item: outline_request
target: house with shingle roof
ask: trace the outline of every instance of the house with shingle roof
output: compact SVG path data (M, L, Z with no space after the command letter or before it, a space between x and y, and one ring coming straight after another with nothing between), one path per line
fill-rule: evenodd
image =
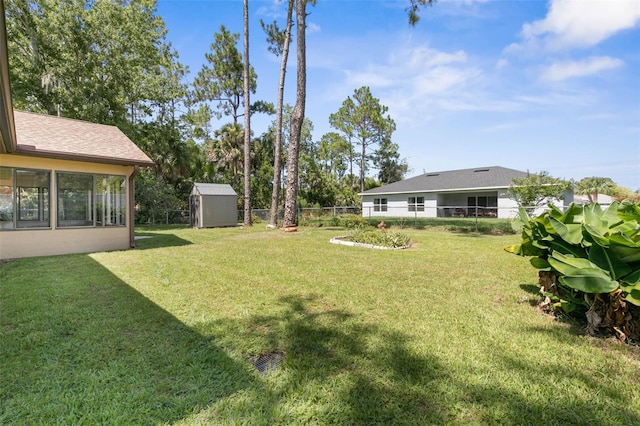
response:
M139 167L153 165L149 157L116 127L77 120L13 110L9 80L8 60L4 14L0 12L0 260L25 257L124 249L134 247L134 179Z
M518 206L510 191L513 179L526 177L529 173L498 166L456 170L424 173L414 177L365 191L359 194L362 198L362 213L364 217L444 217L469 216L511 218L517 216ZM563 203L567 205L573 201L573 192L566 191Z

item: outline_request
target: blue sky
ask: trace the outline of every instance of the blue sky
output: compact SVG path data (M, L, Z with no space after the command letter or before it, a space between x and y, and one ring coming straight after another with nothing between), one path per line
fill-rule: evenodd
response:
M421 12L422 20L413 28L408 25L405 10L410 0L318 0L316 7L309 6L307 41L307 116L314 124L314 141L331 130L327 119L357 87L369 86L373 95L387 106L398 127L392 138L411 167L410 177L424 172L497 165L530 172L548 171L552 176L577 180L589 176L610 177L619 185L635 190L640 188L640 0L526 0L442 0ZM158 12L168 28L167 38L180 55L180 61L191 68L190 80L195 77L221 24L233 32L242 33L242 0L158 0ZM284 4L274 0L250 0L250 60L258 76L258 89L251 99L276 102L279 59L269 52L259 20L284 22ZM285 98L288 103L295 104L295 52L291 52ZM263 133L274 117L254 116L251 128L256 135Z

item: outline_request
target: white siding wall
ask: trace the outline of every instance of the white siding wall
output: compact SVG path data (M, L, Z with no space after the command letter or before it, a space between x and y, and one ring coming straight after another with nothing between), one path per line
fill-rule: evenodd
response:
M407 217L411 218L416 217L437 217L437 204L438 206L437 194L431 193L416 193L414 194L401 194L379 195L367 195L363 196L362 209L362 213L363 217ZM408 204L409 197L424 197L424 211L409 211ZM387 198L387 211L374 211L374 199L379 198Z

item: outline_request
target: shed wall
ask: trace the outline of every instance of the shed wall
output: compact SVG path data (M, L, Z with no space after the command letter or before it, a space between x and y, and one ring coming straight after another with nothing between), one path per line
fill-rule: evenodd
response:
M200 195L200 223L198 227L228 227L237 225L237 204L236 196L218 195Z

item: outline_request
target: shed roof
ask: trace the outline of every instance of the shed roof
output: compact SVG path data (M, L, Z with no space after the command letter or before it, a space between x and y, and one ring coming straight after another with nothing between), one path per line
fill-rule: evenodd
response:
M371 189L360 194L363 195L405 193L450 191L459 190L474 190L494 188L508 188L512 183L513 178L519 178L526 177L529 173L497 166L466 169L425 173L408 179Z
M194 183L194 187L199 194L204 195L224 195L237 196L237 194L232 187L228 184L199 183Z
M18 154L31 155L114 164L131 165L149 165L153 164L152 160L119 129L112 125L97 124L79 120L40 114L18 111L14 111L15 124Z

